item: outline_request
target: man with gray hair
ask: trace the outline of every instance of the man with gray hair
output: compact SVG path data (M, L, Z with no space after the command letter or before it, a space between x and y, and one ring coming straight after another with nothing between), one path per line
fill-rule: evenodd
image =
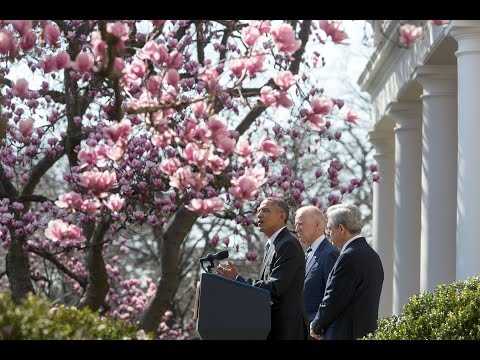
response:
M324 235L326 223L326 219L322 211L317 206L308 205L300 208L296 211L295 222L295 228L299 241L306 247L305 261L306 265L304 287L304 301L308 324L312 321L317 313L319 304L322 301L328 277L339 255L339 249L332 244Z
M360 233L362 228L362 216L359 208L352 204L337 204L328 208L326 233L336 247L340 248L340 254L328 278L324 295L314 319L310 325L310 336L319 339L350 340L360 338L376 330L377 324L379 303L384 279L383 267L379 256L369 245Z

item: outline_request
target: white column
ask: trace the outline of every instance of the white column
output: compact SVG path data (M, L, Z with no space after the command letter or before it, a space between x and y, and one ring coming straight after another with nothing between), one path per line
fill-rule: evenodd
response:
M456 66L423 66L418 68L415 73L416 78L423 87L422 158L422 173L421 177L422 191L421 214L420 291L434 291L436 285L455 282L456 250L456 213L457 193L457 107Z
M377 164L380 177L380 181L373 184L373 190L372 231L373 239L372 246L379 255L381 259L384 271L384 281L380 300L379 313L379 318L384 317L391 316L393 312L393 270L394 248L394 216L395 200L394 196L395 184L395 157L394 151L395 139L393 129L381 131L377 130L369 133L368 139L375 147L376 152L374 158Z
M479 237L480 215L480 194L479 190L480 178L480 86L480 25L478 21L452 21L451 34L456 40L458 44L457 57L458 87L458 169L457 192L457 225L456 280L463 280L468 277L480 274L480 241Z
M420 270L420 237L421 225L420 221L421 209L421 102L397 102L389 106L390 114L397 124L395 128L395 203L394 260L393 307L393 314L399 314L403 306L411 296L419 292Z

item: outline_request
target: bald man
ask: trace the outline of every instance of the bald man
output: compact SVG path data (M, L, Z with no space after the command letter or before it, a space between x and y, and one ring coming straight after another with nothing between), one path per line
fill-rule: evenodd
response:
M297 233L297 237L307 250L306 255L306 267L304 285L304 302L309 324L314 318L317 313L319 305L323 297L328 277L339 255L339 249L332 244L324 235L324 231L326 224L326 218L320 209L314 206L304 206L297 210L295 218L295 229Z

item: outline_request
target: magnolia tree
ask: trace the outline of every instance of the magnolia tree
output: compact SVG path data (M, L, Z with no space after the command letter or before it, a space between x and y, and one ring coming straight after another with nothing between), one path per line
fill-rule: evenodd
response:
M0 239L6 254L3 287L9 287L18 302L29 292L45 292L57 300L101 311L132 322L149 331L165 331L180 277L179 265L187 236L197 222L208 216L217 216L247 227L253 224L256 205L265 196L283 196L293 205L313 204L323 208L342 199L335 194L346 180L350 193L362 183L354 179L341 180L342 162L323 153L329 142L342 136L335 129L335 122L354 121L354 114L342 113L343 101L329 97L327 89L319 88L309 81L311 72L322 66L320 51L325 42L341 43L349 38L337 21L163 21L40 21L0 21L0 59L5 65L0 69L1 103L0 136ZM309 183L297 177L291 163L298 140L306 130L310 131L308 150L323 161L324 169L313 167ZM138 270L143 263L126 264L133 250L157 259L159 280L146 279ZM308 193L318 181L330 190L320 199ZM220 241L205 228L201 239L210 243ZM304 52L309 41L319 49L311 54ZM247 259L254 260L257 254L248 250L248 240L245 251ZM177 330L169 335L181 338L185 334ZM286 114L287 122L278 120Z

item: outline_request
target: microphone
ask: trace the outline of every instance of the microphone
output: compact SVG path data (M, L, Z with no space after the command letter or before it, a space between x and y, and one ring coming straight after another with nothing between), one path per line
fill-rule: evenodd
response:
M228 250L223 250L213 254L211 253L199 259L200 262L206 261L221 260L228 258L229 256Z

